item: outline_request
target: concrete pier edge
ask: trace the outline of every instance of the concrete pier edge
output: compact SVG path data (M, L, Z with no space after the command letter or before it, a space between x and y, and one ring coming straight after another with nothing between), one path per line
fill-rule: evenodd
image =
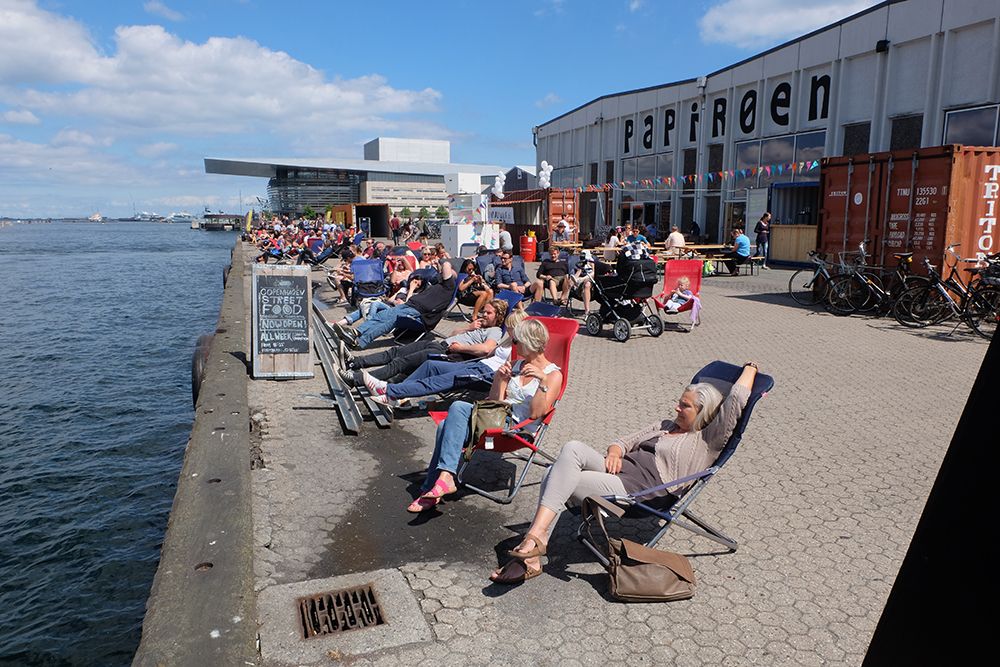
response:
M160 561L147 603L140 644L133 660L134 665L238 664L257 664L255 606L252 563L252 523L250 493L250 418L247 399L247 323L244 285L249 272L242 243L236 241L221 308L163 544Z

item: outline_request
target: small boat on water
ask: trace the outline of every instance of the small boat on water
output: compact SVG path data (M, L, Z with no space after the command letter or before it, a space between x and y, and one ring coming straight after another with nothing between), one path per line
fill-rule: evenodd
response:
M173 212L166 218L166 222L171 223L190 223L195 221L196 217L192 214L188 212Z
M103 216L98 212L88 217L88 221L93 222L103 223L105 220Z

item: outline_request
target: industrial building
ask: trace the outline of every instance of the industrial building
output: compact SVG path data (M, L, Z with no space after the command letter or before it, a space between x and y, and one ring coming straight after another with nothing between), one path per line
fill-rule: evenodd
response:
M272 210L280 213L299 214L308 206L317 211L323 211L327 206L342 204L386 204L395 213L408 206L415 213L424 206L430 211L448 203L444 175L455 173L478 174L484 190L492 184L497 174L506 169L498 165L458 164L450 162L450 141L378 137L364 145L363 159L319 158L204 158L206 173L237 175L268 178L267 192Z
M953 144L998 146L998 110L1000 106L1000 3L996 0L890 0L718 71L669 84L605 95L533 128L539 164L543 159L555 166L551 185L580 189L580 231L603 235L610 226L636 221L665 231L675 223L690 237L696 222L702 241L719 241L735 223L754 223L764 210L771 209L776 223L816 225L819 205L819 159L825 157Z

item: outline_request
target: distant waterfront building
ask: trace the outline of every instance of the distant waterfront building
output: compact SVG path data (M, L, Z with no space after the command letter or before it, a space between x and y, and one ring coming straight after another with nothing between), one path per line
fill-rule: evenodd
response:
M811 225L817 222L819 168L789 170L786 165L818 161L821 157L962 143L968 145L998 145L998 111L1000 107L1000 2L996 0L891 0L708 75L642 89L605 95L535 127L536 159L553 164L552 187L581 187L580 228L602 234L611 224L652 223L664 234L674 223L689 235L696 220L708 241L724 239L728 229L740 222L753 224L768 205L777 221ZM609 192L586 192L586 185L626 184ZM763 168L784 164L781 170ZM752 168L764 172L747 175Z
M447 204L444 175L451 173L479 173L483 191L492 185L496 175L504 168L496 165L450 163L450 141L378 137L364 145L364 159L265 158L261 159L235 158L204 158L206 173L237 175L269 178L267 190L270 203L275 212L295 214L301 213L308 206L321 213L328 205L359 203L368 204L388 204L395 213L408 206L415 216L421 207L427 207L432 214L437 207Z

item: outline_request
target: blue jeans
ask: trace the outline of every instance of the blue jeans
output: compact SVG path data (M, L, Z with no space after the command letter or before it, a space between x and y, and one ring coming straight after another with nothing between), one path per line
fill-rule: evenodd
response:
M391 331L396 325L397 319L407 317L420 320L421 316L419 312L408 304L400 304L380 311L371 316L357 328L359 335L357 344L360 349L364 349L377 338Z
M455 475L457 471L462 451L468 438L473 404L465 401L455 401L450 405L447 418L437 428L434 453L428 466L427 474L421 490L421 494L431 489L437 478L439 471L447 471Z
M459 362L428 360L419 366L407 379L400 383L389 384L387 388L387 396L392 399L425 396L479 383L491 383L495 372L480 361L471 361Z
M371 318L380 311L393 307L388 304L380 300L371 303L368 308L367 318ZM346 315L345 318L348 322L348 324L352 324L361 319L363 314L360 309Z

